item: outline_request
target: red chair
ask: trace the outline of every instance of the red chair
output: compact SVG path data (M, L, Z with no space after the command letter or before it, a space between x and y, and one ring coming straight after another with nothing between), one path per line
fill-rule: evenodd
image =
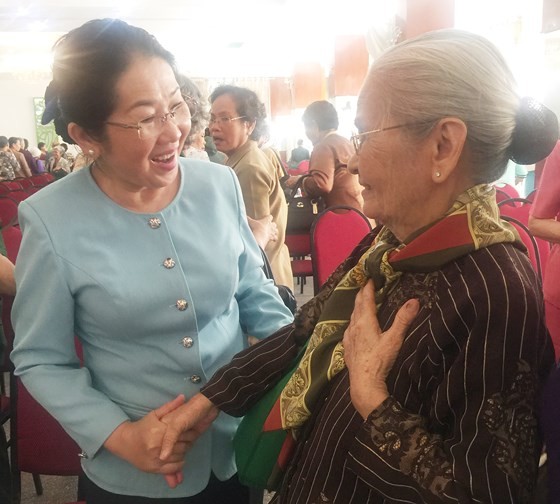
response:
M30 176L28 179L27 177L25 178L21 177L23 178L19 178L15 179L20 185L22 189L25 189L33 185L33 182Z
M4 227L18 224L18 202L12 199L8 196L0 195L0 224Z
M12 487L16 501L19 504L21 496L21 472L27 472L33 474L38 495L42 495L42 487L38 475L78 476L82 473L79 454L81 450L60 425L45 409L36 402L22 384L18 377L12 383L11 397L13 412L10 424L11 440Z
M498 205L500 212L500 216L506 215L514 218L520 221L526 226L528 226L529 216L530 211L532 203L528 200L523 198L510 198L499 202Z
M535 189L526 196L526 199L532 203L534 200L536 196L537 192L537 190Z
M307 174L309 170L309 160L304 160L299 163L295 169L289 169L288 171L289 175L300 175Z
M23 189L19 189L21 190L13 190L8 193L8 197L9 197L19 203L20 202L24 200L31 195L30 194L29 192Z
M543 249L541 258L541 249L536 239L532 234L527 226L520 221L512 217L503 214L502 219L512 224L517 231L521 239L525 245L528 251L529 258L538 276L542 283L544 269L542 265L546 265L550 249L549 248Z
M517 198L521 197L517 189L513 186L507 183L495 183L494 185L496 189L501 191L505 193L510 197L508 198Z
M300 286L300 293L303 293L305 283L307 277L313 277L313 272L312 261L310 257L311 251L310 234L287 234L285 238L285 243L288 248L290 254L293 277L297 279L297 281Z
M15 180L8 181L4 181L3 184L4 185L10 189L10 191L17 190L21 190L22 188L21 184L16 180L14 179Z
M35 186L42 187L54 181L54 177L51 173L47 172L45 172L32 176L31 179L32 181Z
M363 213L354 208L346 206L333 206L320 213L314 222L311 231L311 255L312 259L315 294L339 265L345 260L354 248L372 228L369 220Z
M4 195L10 192L11 190L4 182L0 182L0 195Z

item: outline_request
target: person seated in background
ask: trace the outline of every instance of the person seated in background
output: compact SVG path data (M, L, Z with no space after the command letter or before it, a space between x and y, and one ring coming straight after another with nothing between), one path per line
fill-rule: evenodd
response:
M301 187L305 195L312 197L322 197L326 207L338 205L346 205L362 211L363 199L361 194L362 188L359 183L357 175L349 172L347 165L353 151L351 142L337 133L339 124L338 115L333 105L327 101L322 100L311 103L304 111L303 120L306 134L313 145L313 150L311 154L308 174L305 178ZM287 182L288 187L294 187L302 175L290 176Z
M10 150L8 138L4 136L0 136L0 180L13 180L18 172L20 168L19 164L13 152Z
M24 138L19 141L23 143L23 149L22 147L21 152L24 156L29 168L30 168L32 174L38 174L39 172L37 165L36 158L33 154L29 149L29 143L27 139Z
M65 158L63 156L65 152L64 148L60 145L56 145L51 151L51 155L48 159L45 169L54 175L57 180L67 175L72 171L72 167L69 161Z
M296 169L301 161L308 160L310 159L310 155L309 150L303 147L303 139L298 139L296 148L292 149L289 161L288 162L288 167L291 169Z
M14 137L10 137L8 140L9 144L9 148L14 155L18 163L19 169L15 172L16 177L28 177L32 176L31 171L24 156L21 151L22 147L22 142L20 138Z
M48 152L45 142L39 142L37 146L41 153L39 157L40 160L45 161Z
M357 103L355 150L348 167L362 182L365 214L384 223L372 231L335 272L316 297L299 309L293 324L241 353L216 373L195 397L162 419L168 426L161 455L165 461L180 433L198 434L218 411L243 416L290 368L305 343L305 354L271 410L278 429L287 429L296 442L291 456L283 452L287 465L282 483L270 503L327 502L345 504L490 502L529 503L534 492L541 444L537 427L538 396L554 362L551 342L545 327L540 283L515 228L500 219L493 182L504 173L509 158L523 157L530 164L548 155L559 135L555 114L530 100L519 100L511 71L497 48L483 37L459 30L433 31L402 42L375 59L363 85Z

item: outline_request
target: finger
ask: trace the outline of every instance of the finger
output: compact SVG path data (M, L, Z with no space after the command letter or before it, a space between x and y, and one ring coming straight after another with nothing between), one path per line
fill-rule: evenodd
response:
M165 474L164 477L169 487L173 489L177 487L179 483L178 480L177 474Z
M172 452L175 445L181 433L179 430L170 425L168 425L162 441L162 446L159 459L165 461L169 457Z
M392 336L403 339L410 325L418 313L420 306L418 299L411 299L404 304L399 310L391 327L388 332L391 332Z
M182 393L172 400L168 402L157 408L154 412L158 419L160 419L183 404L185 403L185 397Z
M375 291L373 281L370 279L360 290L356 298L355 308L357 317L362 317L367 314L372 318L367 324L372 324L372 329L379 334L382 332L377 319L377 311L375 299Z

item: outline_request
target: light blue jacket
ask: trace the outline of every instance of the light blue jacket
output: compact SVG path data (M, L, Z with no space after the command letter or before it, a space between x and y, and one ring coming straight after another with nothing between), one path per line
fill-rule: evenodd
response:
M84 472L98 485L114 493L152 497L179 497L197 494L206 487L211 470L221 480L231 477L235 471L231 441L239 420L223 414L187 455L183 485L171 491L161 475L143 473L103 448L104 441L122 421L138 419L181 393L191 398L217 370L247 345L244 333L263 338L292 321L292 315L284 306L272 282L263 276L260 252L247 225L243 201L235 174L229 167L193 160L180 160L181 185L175 200L161 212L152 214L135 213L118 206L98 188L88 167L48 186L20 204L19 216L23 237L16 268L17 294L12 313L16 336L12 359L26 387L62 425L89 456L83 463ZM78 336L83 346L85 366L80 367L74 348L74 335Z

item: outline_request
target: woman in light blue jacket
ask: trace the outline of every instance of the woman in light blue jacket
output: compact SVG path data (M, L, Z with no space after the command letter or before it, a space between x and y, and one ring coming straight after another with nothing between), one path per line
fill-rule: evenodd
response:
M93 20L67 34L56 44L52 82L47 91L46 121L52 118L64 140L76 142L93 161L88 167L46 187L19 206L23 238L16 269L17 293L13 311L16 337L12 359L25 386L81 446L88 504L161 502L220 502L215 495L223 495L228 503L247 502L246 489L237 483L231 441L239 420L223 414L185 456L188 439L178 445L169 462L158 459L165 424L161 417L199 391L215 371L246 345L246 334L262 339L293 320L272 283L263 276L261 255L247 224L243 201L235 175L228 167L178 157L190 125L190 113L176 81L173 58L151 35L120 20ZM74 351L75 334L83 347L84 363L82 367Z

